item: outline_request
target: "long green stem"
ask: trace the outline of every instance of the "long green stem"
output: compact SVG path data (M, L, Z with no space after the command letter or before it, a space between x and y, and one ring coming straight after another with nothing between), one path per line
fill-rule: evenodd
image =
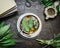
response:
M51 40L41 40L37 39L37 41L38 41L42 44L49 44L47 45L53 44L53 39Z

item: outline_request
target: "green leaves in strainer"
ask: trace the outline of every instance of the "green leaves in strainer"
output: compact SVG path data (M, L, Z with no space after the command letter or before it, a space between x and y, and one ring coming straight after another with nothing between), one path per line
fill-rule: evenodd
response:
M28 32L29 32L29 30L33 27L34 23L33 19L32 18L31 16L28 21L26 17L24 17L22 21L22 25L24 29Z

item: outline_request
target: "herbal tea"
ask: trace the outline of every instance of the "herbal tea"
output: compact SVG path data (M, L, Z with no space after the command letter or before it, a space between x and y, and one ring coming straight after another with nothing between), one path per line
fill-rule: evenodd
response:
M55 10L53 8L49 8L47 11L50 16L51 14L51 16L55 14Z
M37 18L31 15L27 15L29 16L24 17L21 22L21 29L24 33L29 34L33 33L37 30L39 26L39 22L38 22Z

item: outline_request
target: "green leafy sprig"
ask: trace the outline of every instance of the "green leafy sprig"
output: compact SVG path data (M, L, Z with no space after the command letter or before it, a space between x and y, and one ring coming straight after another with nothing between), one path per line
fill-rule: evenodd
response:
M14 35L14 34L10 32L10 24L6 25L3 24L5 23L0 23L0 48L11 46L11 45L15 45L16 42L15 39L10 38Z
M50 40L41 40L37 39L37 42L38 40L40 44L45 44L53 46L55 48L60 48L60 33L56 35L54 35L54 38Z

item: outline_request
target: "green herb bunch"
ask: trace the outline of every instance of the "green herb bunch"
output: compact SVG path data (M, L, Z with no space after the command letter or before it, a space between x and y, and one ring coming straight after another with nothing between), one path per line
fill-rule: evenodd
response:
M52 0L38 0L39 2L43 4L47 7L53 5L54 3L54 1Z
M8 24L9 25L4 25L4 23L0 23L0 48L1 48L5 47L3 48L13 45L15 45L15 41L16 43L15 39L10 38L13 36L13 33L11 33L9 27L10 29L10 25Z
M54 38L50 40L41 40L37 39L37 42L38 40L40 44L45 44L53 46L55 48L60 48L60 33L56 35L54 35Z
M29 20L26 19L26 16L22 21L22 25L25 29L25 30L29 32L29 31L33 26L34 22L31 16Z

